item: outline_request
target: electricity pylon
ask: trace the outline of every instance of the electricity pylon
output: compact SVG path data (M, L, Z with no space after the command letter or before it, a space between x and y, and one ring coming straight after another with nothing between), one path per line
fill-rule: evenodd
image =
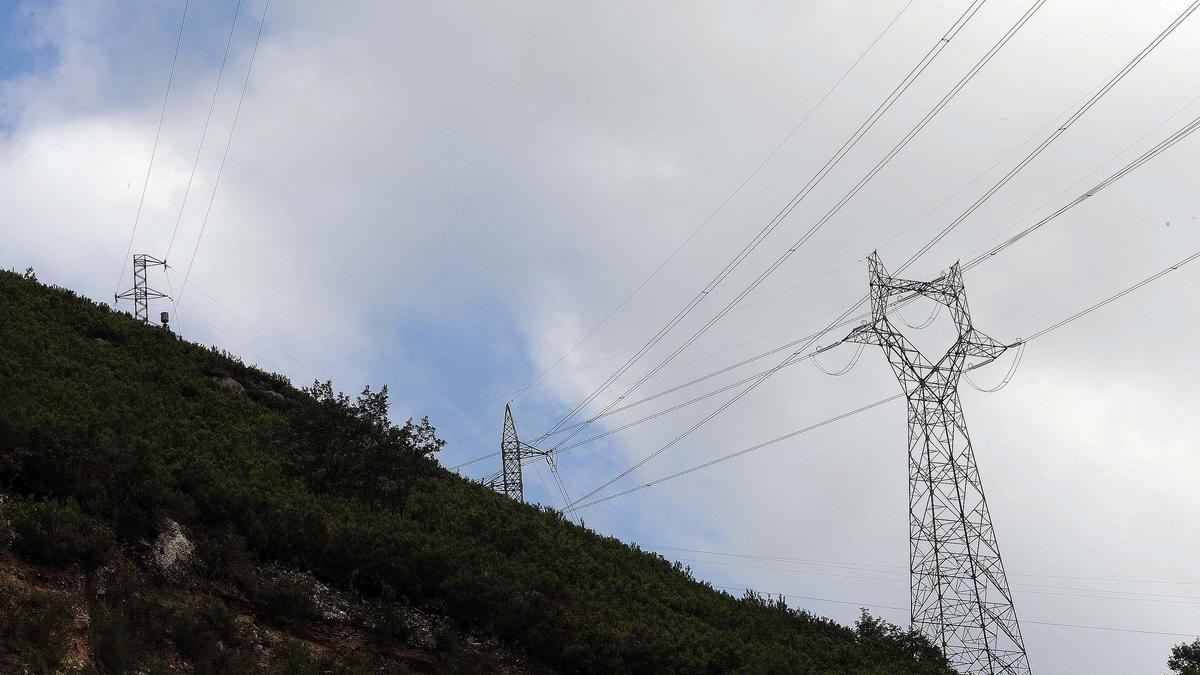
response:
M929 283L889 277L876 252L869 257L872 319L851 332L845 341L881 346L903 388L908 402L911 624L938 644L953 667L965 675L1028 675L1031 671L957 390L968 358L994 359L1013 345L1004 345L976 330L971 323L961 273L957 263L945 274ZM892 325L887 316L888 301L895 295L921 295L948 307L958 331L958 338L938 360L932 362Z
M134 284L133 288L114 296L114 301L129 299L134 302L134 315L136 319L145 323L149 323L149 304L150 300L170 298L167 294L163 293L148 286L148 267L161 267L165 270L167 266L166 262L145 254L134 254L133 259L133 266Z
M506 404L501 441L502 470L485 481L487 485L496 491L518 501L524 501L523 490L523 476L522 469L525 458L543 456L554 469L554 459L550 451L541 450L520 440L511 413L510 405Z

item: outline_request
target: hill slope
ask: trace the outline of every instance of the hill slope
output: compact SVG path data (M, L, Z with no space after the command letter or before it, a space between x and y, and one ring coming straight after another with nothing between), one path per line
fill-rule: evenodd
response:
M854 630L757 597L737 599L697 581L677 565L567 522L555 511L517 504L442 469L433 457L441 445L425 422L395 427L386 421L386 390L348 399L322 384L298 391L284 378L246 366L231 356L192 344L63 290L0 271L0 529L0 614L0 671L72 668L116 673L139 667L150 671L377 672L628 672L949 673L938 651L922 638L866 617ZM444 623L430 632L414 625Z

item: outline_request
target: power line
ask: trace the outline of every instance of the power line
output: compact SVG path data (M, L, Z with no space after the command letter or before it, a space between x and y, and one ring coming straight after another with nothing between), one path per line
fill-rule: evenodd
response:
M575 504L575 509L579 510L630 494L761 449L901 398L904 394L896 394L810 425L806 427L668 475L594 500ZM1200 257L1199 250L1168 267L1135 284L1035 333L1021 341L1026 344L1085 316L1155 281ZM622 472L615 479L581 497L579 501L587 500L599 491L631 473L658 455L652 455ZM990 362L984 361L967 368L973 370Z
M230 129L223 155L215 178L214 185L202 223L199 235L196 241L179 293L179 298L183 295L193 268L196 255L203 237L228 156L246 93L270 3L271 0L267 0L264 6L246 74Z
M665 361L669 361L686 348L709 328L725 316L743 299L785 262L862 189L921 131L925 128L940 111L955 97L1035 14L1046 0L1038 0L1017 21L959 81L938 103L933 106L926 114L876 165L819 220L812 225L803 235L748 286L711 319L698 333L675 350ZM626 395L656 372L652 370L648 375L628 390ZM798 205L798 201L789 206L783 214L784 219Z
M911 86L982 6L984 0L974 0L895 88L885 98L858 128L790 200L734 257L716 276L637 352L571 411L546 433L552 433L565 424L575 415L598 397L657 344L736 269L783 221L794 209L850 151ZM663 368L671 359L693 342L710 327L714 321L709 321L694 335L613 402L609 406L615 405L640 384Z
M204 144L215 106L219 89L229 54L242 1L239 0L236 6L221 63L218 72L213 92L208 109L191 171L188 179L178 215L164 259L168 261L178 232L201 156L202 149Z
M572 354L604 325L642 290L652 280L721 213L730 201L734 199L749 182L755 178L758 174L807 122L889 31L913 3L916 0L909 0L850 66L758 164L749 175L718 206L657 268L571 347L540 373L538 377L529 384L515 392L511 397L514 401L531 388L538 384L560 363Z
M891 610L901 612L908 612L910 608L817 597L790 593L755 591L748 587L736 587L712 585L713 588L730 591L755 592L767 595L856 606L866 608ZM1110 627L1058 622L1052 622L1022 619L1023 623L1030 624L1112 632L1191 638L1196 635L1189 633L1182 633L1126 628Z
M939 203L911 222L878 247L882 249L919 224L993 171L1022 148L1038 138L1060 119L1068 115L1104 85L1098 85L1095 89L1079 98L1045 125ZM520 389L497 395L446 413L442 417L454 416L496 401L511 398L523 391L582 371L635 351L636 347L630 348L590 361L571 370ZM1047 200L1004 231L1013 229L1040 210L1076 187L1090 176L1109 164L1198 101L1197 97L1146 132L1135 141L1097 166L1085 176ZM865 259L859 258L801 282L784 288L752 301L739 304L730 313L739 312L786 293L800 289L814 282L855 266ZM570 404L562 404L525 417L530 419L571 407ZM722 351L688 362L670 370L696 363L729 350ZM697 322L673 330L671 334L698 327L704 322ZM469 437L474 438L498 432L500 428L494 427ZM758 339L775 333L768 333ZM573 429L576 425L564 428Z
M1039 156L1075 123L1080 119L1152 52L1200 7L1200 0L1193 2L1147 45L1115 74L1072 115L961 214L948 224L929 241L911 256L896 272L901 273L943 239L1008 183L1022 170Z
M128 260L130 256L145 199L164 120L170 91L172 87L174 75L181 44L183 32L190 0L185 0L184 6L181 18L168 81L164 95L158 123L147 170L137 208L126 253L122 259L122 266L115 292L119 292Z
M1175 605L1200 605L1200 599L1195 598L1185 599L1164 599L1149 597L1129 597L1118 595L1112 595L1113 591L1100 591L1107 594L1085 593L1070 593L1032 588L1027 588L1030 584L1013 585L1015 591L1022 594L1043 595L1098 600L1107 600ZM759 570L787 572L805 575L882 582L892 584L904 583L904 579L859 576L762 566L683 558L672 558L672 560L684 563L706 564ZM1056 588L1072 589L1070 587L1051 587Z
M191 282L190 287L194 289L223 311L241 323L265 340L280 352L314 376L319 379L321 374L304 361L285 348L249 321L227 306L195 282Z
M963 270L970 270L1026 237L1066 211L1091 198L1099 192L1135 170L1200 129L1200 116L1198 116L1162 141L1143 153L1116 172L1112 174L1059 209L1007 239L998 245L972 259L963 266Z
M852 261L750 302L739 305L733 312L744 310L788 292L793 291L864 262L864 257ZM604 363L636 351L637 347L631 347L619 352L615 352L591 361L565 372L545 379L537 385L531 385L527 388L544 385L550 382ZM489 398L439 415L444 418L458 415L487 404L513 397L522 390L518 389ZM779 330L771 332L735 346L736 348L809 322L832 312L827 312ZM670 372L728 351L728 348L666 370ZM669 334L673 334L701 326L703 322L698 322L672 330ZM530 416L526 419L571 406L566 403ZM483 433L492 433L500 429L495 428ZM430 417L440 416L436 413Z
M664 550L757 560L821 566L866 571L874 571L907 574L907 568L896 565L876 563L815 560L773 555L749 554L647 544L641 547L652 550ZM1110 576L1103 577L1068 575L1034 574L1030 573L1010 572L1010 576L1108 582L1115 583L1129 583L1200 586L1200 581L1175 581L1156 579L1140 579ZM1119 592L1104 589L1102 592ZM1170 597L1193 597L1191 596L1166 596Z
M1157 144L1064 206L1028 227L999 245L970 261L961 268L965 271L976 267L1061 215L1095 195L1200 129L1200 115ZM808 344L835 327L856 323L862 317L855 317L819 332L766 351L666 390L593 417L588 422L617 413L706 380L757 360L799 344ZM720 393L768 375L782 367L793 365L811 354L787 361L784 365L765 371L691 400L662 413L655 414L613 431L606 432L568 447L574 447L628 428ZM494 453L462 463L451 469L458 469L490 457ZM583 426L582 422L563 429L556 433ZM911 298L905 298L899 302L903 303ZM1111 163L1111 159L1100 166ZM1182 109L1170 117L1175 117Z
M1014 589L1021 593L1090 599L1111 600L1165 604L1177 604L1200 605L1200 597L1145 593L1117 590L1043 584L1018 583L1014 585ZM854 570L881 574L899 574L903 577L860 576L775 566L757 565L741 562L728 562L678 557L669 558L679 562L792 573L801 575L840 578L898 584L905 583L908 572L876 570ZM1076 591L1066 593L1059 591Z
M1197 96L1165 118L1134 141L1123 148L1082 177L1044 202L982 245L972 250L969 255L974 256L980 251L986 249L990 251L989 247L998 239L1019 226L1037 213L1075 188L1126 153L1188 109L1200 101L1200 96Z
M1133 171L1193 133L1200 127L1200 115L1163 141L1157 144L1087 191L1074 201L1039 221L1001 245L976 258L962 267L965 271L978 265L1069 210ZM598 415L594 419L617 413L693 385L719 375L756 360L819 336L819 334L813 334L709 373L684 383L615 409L603 415ZM763 371L711 393L693 400L695 402L722 391L726 391L736 385L747 383L768 371ZM796 360L788 364L792 365L800 361ZM849 321L842 324L854 323Z
M1200 128L1200 115L1067 204L961 267L965 271L974 268L1103 190L1186 138ZM835 327L853 324L862 317L855 317L819 332L782 345L676 386L615 409L597 415L584 422L561 429L557 433L578 427L596 420L628 409L701 382L757 360L799 344L808 344ZM805 354L772 369L763 371L664 411L644 418L615 430L607 431L578 443L559 448L563 450L584 444L640 424L736 387L766 376L783 367L794 365L813 354ZM454 469L469 465L492 455L488 455L457 465ZM1001 386L1011 378L1011 371ZM900 300L900 304L908 301L911 297Z
M1196 0L1131 60L1124 66L1057 130L1038 146L961 214L911 257L897 270L897 274L902 272L993 196L1016 175L1027 166L1088 110L1092 107L1139 63L1147 56L1189 16L1200 6L1200 0ZM669 442L656 450L636 464L584 495L581 500L588 499L671 448L753 390L814 345L819 337L807 343L780 363ZM865 297L850 306L821 333L825 333L839 325L869 298ZM1053 216L1059 215L1083 200L1078 200ZM1149 159L1152 155L1133 167L1135 169ZM1129 173L1123 170L1117 178Z

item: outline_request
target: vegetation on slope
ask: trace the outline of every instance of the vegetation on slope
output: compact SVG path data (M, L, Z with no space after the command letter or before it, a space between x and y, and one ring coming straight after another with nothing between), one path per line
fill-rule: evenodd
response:
M442 469L433 458L442 445L427 421L392 425L387 419L387 391L365 391L355 400L336 394L328 383L297 391L285 378L249 367L219 350L201 348L62 289L48 288L20 275L0 271L0 492L8 495L0 541L28 562L82 570L89 586L91 644L123 645L118 658L96 659L90 667L111 673L173 660L200 671L288 669L234 650L226 664L205 666L188 654L187 630L161 627L194 624L200 645L222 640L228 611L217 605L198 608L170 595L170 580L156 579L158 609L129 610L144 594L133 588L101 595L97 588L123 588L119 579L148 578L134 570L165 517L184 525L201 559L191 573L197 580L255 598L257 571L264 563L305 571L326 584L384 607L407 605L437 608L468 632L496 637L540 663L563 672L717 673L722 672L851 673L948 673L942 657L925 639L865 616L854 630L754 595L738 600L694 579L682 567L567 522L558 512L515 503ZM29 643L54 644L56 609L42 603L45 614L0 612L0 620L21 624L0 632L0 661L42 670L63 656L51 648L29 652ZM254 606L268 618L296 594ZM4 602L35 602L13 596Z

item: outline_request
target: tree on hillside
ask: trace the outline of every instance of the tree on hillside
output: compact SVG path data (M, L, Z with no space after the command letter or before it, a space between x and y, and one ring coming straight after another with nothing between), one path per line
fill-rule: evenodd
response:
M1172 654L1168 661L1168 665L1176 675L1200 675L1200 637L1190 644L1186 643L1177 645L1172 649Z
M355 400L342 393L335 392L331 382L318 382L303 390L311 398L293 410L289 426L292 447L297 451L315 486L360 500L372 508L402 503L417 459L431 457L446 444L436 436L436 431L425 417L418 424L410 419L400 428L388 419L389 397L387 385L374 392L368 385Z

